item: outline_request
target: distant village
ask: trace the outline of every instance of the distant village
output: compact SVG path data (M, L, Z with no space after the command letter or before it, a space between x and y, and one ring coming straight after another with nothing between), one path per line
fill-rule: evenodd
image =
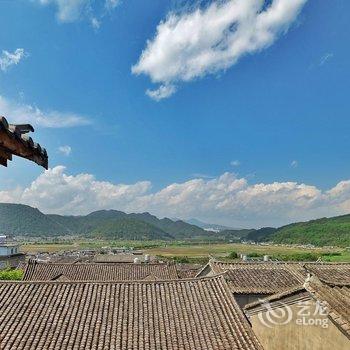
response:
M212 259L204 266L166 262L130 247L91 249L34 254L21 254L19 243L0 235L0 269L14 269L21 272L21 281L0 281L0 321L1 349L80 349L84 347L91 349L115 349L290 349L328 349L343 350L350 346L350 263L312 263L271 261L267 255L259 260L249 260L243 255L230 262Z

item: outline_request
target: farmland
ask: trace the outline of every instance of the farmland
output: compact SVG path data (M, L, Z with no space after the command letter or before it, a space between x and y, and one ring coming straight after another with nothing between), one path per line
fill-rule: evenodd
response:
M149 254L166 258L174 258L187 257L191 259L204 258L211 256L218 258L225 258L232 252L258 257L266 254L277 259L290 260L299 260L298 256L302 261L304 256L321 257L323 261L350 261L350 252L343 248L307 248L296 246L268 245L257 245L233 243L202 243L180 242L146 241L117 241L95 240L76 240L70 241L51 242L47 241L39 242L30 242L22 244L22 251L26 253L53 252L68 250L91 249L100 249L103 247L132 247L143 250Z

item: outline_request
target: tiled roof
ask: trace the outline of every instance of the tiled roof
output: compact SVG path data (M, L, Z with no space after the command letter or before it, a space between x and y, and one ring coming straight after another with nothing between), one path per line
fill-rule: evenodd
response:
M193 278L197 275L198 271L198 269L178 269L177 271L179 278Z
M338 285L338 284L342 285L346 284L350 285L350 263L318 263L316 264L305 264L304 266L307 271L317 276L320 280L329 284Z
M48 167L48 156L46 150L33 141L31 137L26 134L29 132L34 131L33 127L29 124L19 125L8 124L7 120L4 117L0 116L0 165L7 166L7 161L12 159L12 155L16 155L31 160L47 169Z
M350 284L346 285L342 285L331 286L321 282L314 279L311 279L311 281L305 284L305 288L317 299L322 302L327 307L328 315L341 330L350 338Z
M304 281L300 266L296 264L276 263L258 263L254 262L238 263L230 263L215 261L210 261L209 263L214 273L218 273L226 271L230 287L234 293L245 294L268 294L275 293L292 288L298 287L302 285Z
M135 280L154 279L158 280L169 279L174 279L178 278L176 268L174 264L144 264L122 263L114 264L110 263L106 264L96 263L76 263L72 264L56 263L42 263L34 261L29 261L24 270L23 280L30 281L45 281L56 280L62 276L64 276L65 280L74 281L118 281Z
M253 310L260 307L263 303L268 302L270 303L276 301L299 294L308 292L312 297L322 303L326 308L328 315L339 328L350 338L350 285L340 285L332 286L322 282L316 276L312 276L301 288L295 288L279 293L249 304L245 306L245 310Z
M18 349L63 349L143 349L182 350L205 349L220 350L227 349L247 350L262 349L248 322L233 297L223 276L215 276L206 278L151 282L91 283L73 282L0 282L0 320L1 350Z
M178 263L176 264L177 272L179 278L192 278L196 277L196 276L201 269L201 265L197 264L190 264L182 263Z

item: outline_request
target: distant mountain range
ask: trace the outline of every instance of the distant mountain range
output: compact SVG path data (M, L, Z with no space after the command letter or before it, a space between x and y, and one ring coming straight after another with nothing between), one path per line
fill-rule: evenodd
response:
M162 240L183 239L190 237L195 237L208 236L208 232L203 229L180 220L174 221L166 218L160 219L148 213L130 214L115 210L103 210L94 212L84 216L64 216L60 215L44 214L37 209L25 205L0 203L0 234L28 236L49 236L72 235L81 235L95 237L115 239L133 239L138 240L147 239L151 240L158 239Z
M113 210L104 210L96 211L84 216L67 216L51 214L44 214L37 209L25 205L15 204L0 203L0 234L40 237L50 237L66 235L79 235L91 237L110 239L153 240L172 240L195 239L218 240L238 240L250 230L235 230L216 232L210 231L178 219L173 220L166 218L160 219L149 213L134 213L128 214L121 211Z
M135 240L175 240L198 239L212 240L269 242L292 244L312 244L318 246L332 245L345 247L350 246L350 215L346 215L332 218L326 218L287 225L279 228L267 227L259 229L233 229L223 226L206 224L194 219L188 222L166 218L160 219L149 213L133 213L129 214L115 210L104 210L96 211L84 216L68 216L49 214L44 214L37 209L25 205L0 203L0 234L16 236L51 237L66 235L78 235L97 238ZM211 226L212 231L207 231Z

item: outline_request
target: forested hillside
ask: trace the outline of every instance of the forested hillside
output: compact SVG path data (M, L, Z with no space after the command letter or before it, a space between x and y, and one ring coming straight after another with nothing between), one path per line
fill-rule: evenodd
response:
M41 236L80 235L103 238L116 239L156 239L160 240L177 239L183 239L201 237L207 237L212 233L180 220L174 221L167 218L160 219L148 213L134 214L127 214L123 212L115 210L103 210L94 212L84 216L45 215L37 209L28 206L17 204L8 204L0 203L0 234L30 236Z
M346 247L350 246L350 215L345 215L343 216L328 218L323 218L306 222L302 222L288 225L280 228L264 239L271 240L276 243L310 244L318 246L341 246Z
M198 239L231 241L248 240L258 242L270 242L286 244L312 244L318 246L338 246L345 247L350 246L350 215L313 220L306 222L295 223L278 228L267 227L258 229L223 230L219 232L207 231L199 227L180 220L172 220L168 218L160 219L149 213L133 213L129 214L115 210L100 210L84 216L45 215L37 209L25 205L0 203L0 234L13 235L51 237L65 235L80 235L88 237L93 237L113 239L128 239L169 240Z
M37 209L24 205L14 204L0 203L0 234L21 235L50 235L67 234L68 232L67 228L54 221L48 216L45 215Z

